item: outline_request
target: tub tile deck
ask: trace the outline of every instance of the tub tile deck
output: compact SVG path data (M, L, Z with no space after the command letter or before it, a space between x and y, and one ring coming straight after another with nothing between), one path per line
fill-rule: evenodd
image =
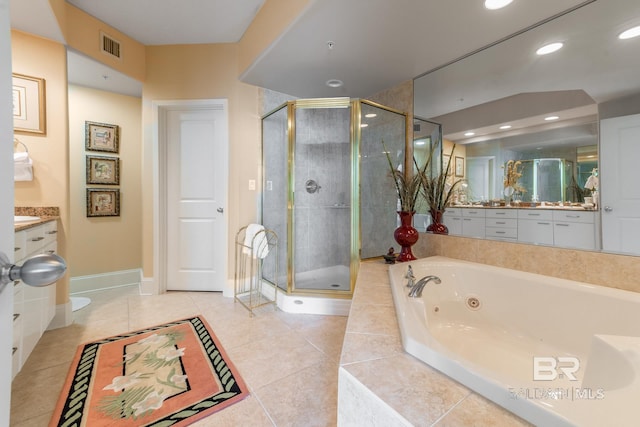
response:
M388 278L388 266L377 260L362 263L354 296L342 350L340 367L338 419L346 426L366 420L367 425L406 426L531 426L528 423L411 356L402 349L400 334Z

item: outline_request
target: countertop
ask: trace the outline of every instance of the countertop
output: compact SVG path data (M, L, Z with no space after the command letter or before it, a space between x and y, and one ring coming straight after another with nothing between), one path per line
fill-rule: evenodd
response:
M60 217L56 216L42 216L37 220L25 222L18 222L14 223L14 231L16 232L24 230L49 222L57 220Z

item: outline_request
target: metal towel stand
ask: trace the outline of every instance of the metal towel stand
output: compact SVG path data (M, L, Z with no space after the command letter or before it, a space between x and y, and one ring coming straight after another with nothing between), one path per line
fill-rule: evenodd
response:
M239 302L249 310L251 316L255 315L253 310L264 305L273 304L277 310L278 270L278 236L273 230L263 229L254 235L249 246L244 243L248 226L240 228L236 235L236 255L234 295L234 300ZM271 281L263 277L263 265L266 260L274 262L274 275ZM263 258L254 255L266 248L262 247L266 242L268 254ZM256 243L261 244L260 248L255 247Z

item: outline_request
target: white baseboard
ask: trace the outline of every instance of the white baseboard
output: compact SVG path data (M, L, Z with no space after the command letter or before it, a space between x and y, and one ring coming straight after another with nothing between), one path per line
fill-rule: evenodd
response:
M72 305L70 300L66 303L56 305L56 312L52 320L47 328L47 330L57 329L71 325L73 322Z
M92 275L72 277L70 280L70 294L74 294L118 287L132 285L140 285L141 281L141 269L133 269L131 270L124 270Z
M140 295L156 295L160 293L153 277L143 277L140 283Z

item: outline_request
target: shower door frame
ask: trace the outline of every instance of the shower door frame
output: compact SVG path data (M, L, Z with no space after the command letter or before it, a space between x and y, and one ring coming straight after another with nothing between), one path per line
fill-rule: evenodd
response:
M341 298L350 299L353 294L361 260L360 255L361 241L360 200L360 149L361 141L362 103L404 116L405 124L405 162L409 152L409 147L407 127L409 122L409 114L371 101L343 97L335 98L299 99L284 103L262 116L261 121L286 107L287 111L287 180L287 205L286 209L287 247L282 253L286 253L287 259L285 263L287 275L287 294L312 295L329 296L333 298ZM349 126L351 162L350 215L350 291L330 289L301 289L295 287L295 168L296 128L295 113L297 109L312 109L315 108L350 108L350 122ZM262 156L262 170L266 170L264 150ZM264 181L266 173L262 172ZM263 182L263 190L267 183ZM262 196L264 201L264 191Z

